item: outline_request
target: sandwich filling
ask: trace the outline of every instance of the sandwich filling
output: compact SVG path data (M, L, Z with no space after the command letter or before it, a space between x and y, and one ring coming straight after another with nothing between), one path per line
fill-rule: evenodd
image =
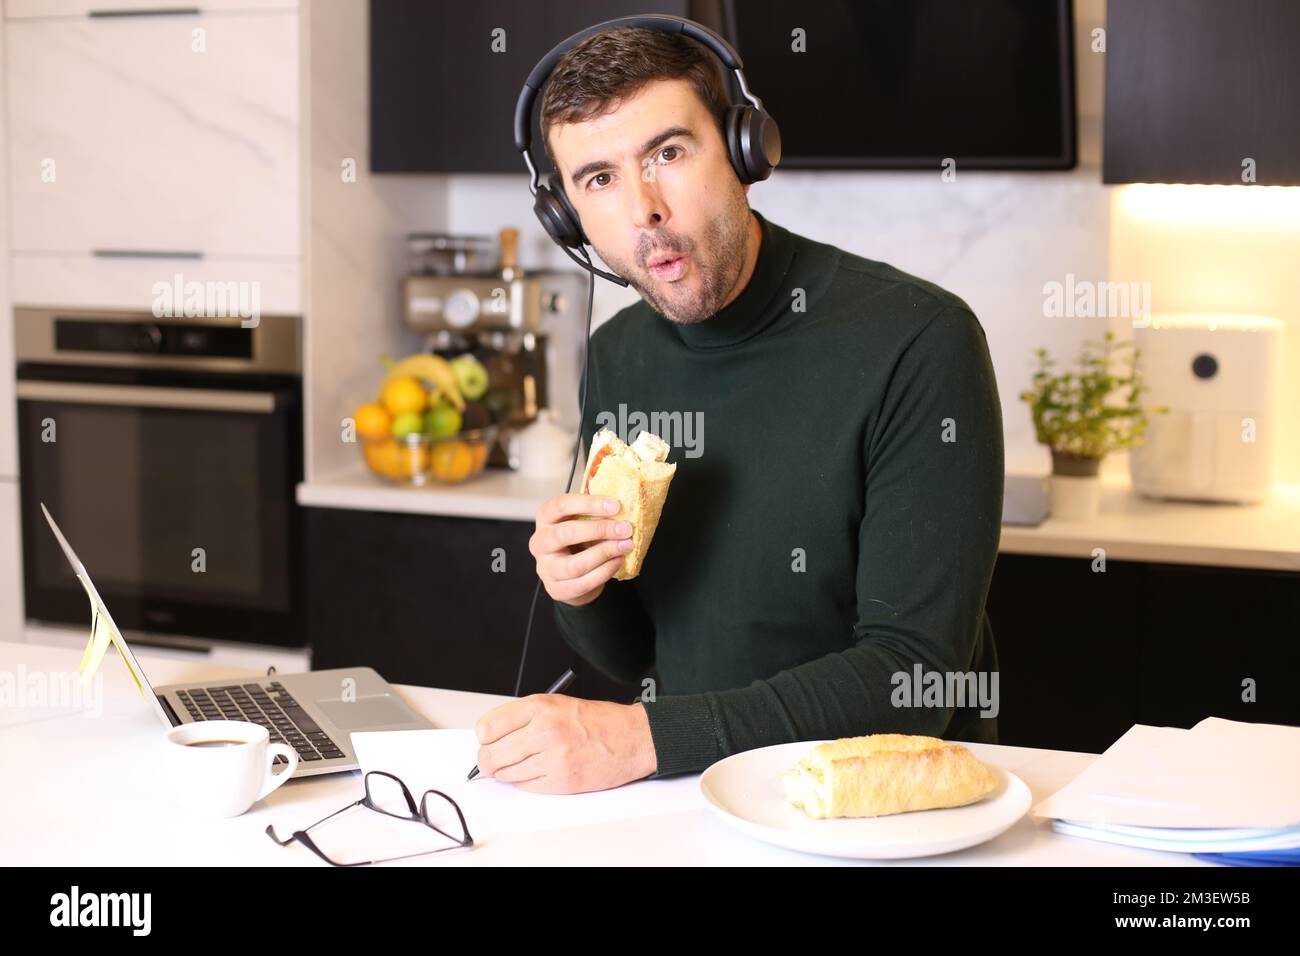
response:
M647 466L664 465L670 451L670 445L658 436L645 430L641 431L630 447L610 429L602 428L593 436L591 453L582 488L582 493L588 493L592 479L607 456L616 455L635 470L648 478L661 477L666 468L652 468Z

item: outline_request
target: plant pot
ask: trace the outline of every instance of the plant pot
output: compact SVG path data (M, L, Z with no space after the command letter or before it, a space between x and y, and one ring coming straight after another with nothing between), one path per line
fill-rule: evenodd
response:
M1050 479L1050 516L1062 520L1085 520L1095 517L1099 512L1101 486L1099 472L1102 459L1079 456L1052 450L1053 472Z

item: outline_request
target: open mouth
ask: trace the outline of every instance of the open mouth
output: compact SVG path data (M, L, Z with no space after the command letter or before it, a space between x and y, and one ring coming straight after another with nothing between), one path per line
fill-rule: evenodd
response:
M689 257L684 254L663 260L656 264L651 264L648 269L656 278L666 281L675 281L684 275Z

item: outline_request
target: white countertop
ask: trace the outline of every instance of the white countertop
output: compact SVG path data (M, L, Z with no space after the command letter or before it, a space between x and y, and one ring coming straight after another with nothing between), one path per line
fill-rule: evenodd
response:
M194 821L172 805L156 778L155 748L164 729L138 695L120 659L110 652L101 669L103 693L94 717L74 709L21 706L0 708L0 762L12 784L3 790L0 860L12 865L291 865L326 866L302 847L278 847L262 832L270 822L280 828L310 823L358 798L361 792L360 771L291 780L241 816L226 820ZM623 865L632 859L639 865L849 865L858 862L804 854L755 841L717 819L701 799L694 809L515 836L472 848L385 865ZM1056 834L1046 823L1026 816L996 840L955 853L912 861L870 861L873 865L1210 866L1187 855L1131 849ZM1094 761L1096 755L968 743L977 757L1017 774L1031 789L1035 803L1064 785ZM439 727L471 727L479 715L506 697L399 685L401 696ZM24 681L30 674L75 674L79 651L0 641L0 671ZM144 655L137 655L154 683L197 679L258 677L260 673Z
M1050 517L1036 527L1003 525L999 553L1092 558L1094 549L1104 547L1107 559L1300 572L1300 485L1277 484L1270 500L1252 505L1158 501L1134 494L1127 477L1103 477L1100 511L1095 518L1084 521L1064 521Z
M563 491L568 472L546 479L525 477L509 469L488 468L475 478L459 484L431 484L420 486L397 483L377 475L362 466L327 477L297 484L297 503L308 506L425 514L473 518L516 520L533 522L541 503Z
M1244 505L1154 501L1134 494L1126 476L1105 476L1103 480L1100 514L1088 521L1064 521L1050 517L1037 527L1002 525L1000 553L1091 558L1095 548L1104 548L1108 559L1300 572L1300 485L1278 484L1270 501L1255 505ZM534 522L540 504L561 492L568 472L546 480L523 477L507 469L488 469L478 478L462 484L417 486L395 484L361 468L297 485L297 500L301 505Z

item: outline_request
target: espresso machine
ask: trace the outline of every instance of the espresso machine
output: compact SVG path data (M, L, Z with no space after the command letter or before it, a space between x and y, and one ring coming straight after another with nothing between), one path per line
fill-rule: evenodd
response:
M488 457L488 467L517 469L520 463L511 438L545 410L552 410L557 424L576 435L579 429L578 381L581 371L586 275L576 270L523 270L518 263L518 229L504 228L499 234L499 256L490 266L494 242L487 236L456 236L439 233L413 233L406 237L411 258L408 276L404 280L404 325L427 336L427 351L450 359L470 351L488 369L489 389L482 399L500 426L498 439Z

